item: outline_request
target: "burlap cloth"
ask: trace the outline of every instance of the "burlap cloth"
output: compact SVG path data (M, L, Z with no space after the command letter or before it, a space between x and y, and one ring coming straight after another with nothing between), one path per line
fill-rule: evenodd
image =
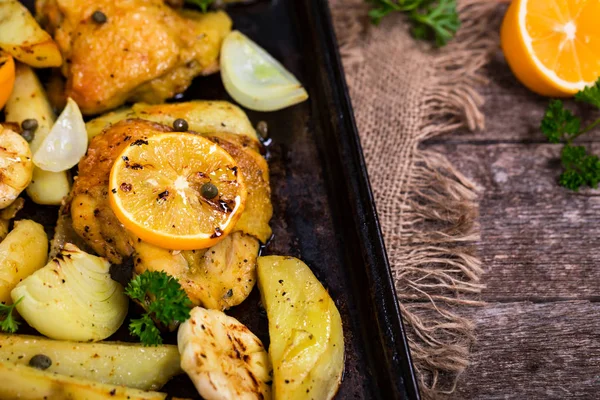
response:
M386 17L378 28L370 26L366 15L368 8L363 0L330 0L331 7L357 123L401 307L422 396L426 398L434 398L453 391L458 377L468 365L470 347L475 339L473 322L461 316L461 307L481 306L478 296L483 287L481 280L482 267L474 249L479 234L477 223L478 212L476 188L447 162L443 155L419 149L419 143L428 138L459 129L483 129L484 119L479 109L483 101L475 89L486 81L481 70L498 45L495 29L489 30L497 2L481 0L459 0L459 11L463 24L455 40L441 50L416 42L409 34L409 25L401 14Z

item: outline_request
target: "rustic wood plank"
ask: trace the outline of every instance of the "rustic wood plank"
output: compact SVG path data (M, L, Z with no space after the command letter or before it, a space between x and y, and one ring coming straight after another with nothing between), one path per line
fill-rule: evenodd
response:
M548 103L548 99L531 92L518 82L507 65L502 54L499 50L486 68L485 74L490 80L489 84L480 88L479 92L485 97L485 103L481 110L486 117L486 127L485 131L471 132L464 130L451 133L432 139L432 143L447 142L457 143L492 142L507 142L534 143L547 142L545 138L539 129L544 110ZM579 104L571 100L565 103L574 112L583 117L586 122L600 116L599 112L586 105ZM585 136L585 140L600 141L600 128Z
M484 308L470 310L478 328L478 341L473 349L471 366L460 378L456 393L448 397L454 399L565 399L570 398L597 399L600 392L600 304L582 301L541 304L523 303L491 304Z
M556 182L561 168L556 160L561 147L553 145L498 145L446 144L428 147L446 155L461 172L471 179L479 186L481 195L480 216L482 239L478 250L487 271L483 281L488 285L482 296L487 301L511 301L520 300L547 301L559 299L600 299L600 254L597 250L600 246L600 191L577 194L559 187ZM592 148L600 154L600 144L593 144Z

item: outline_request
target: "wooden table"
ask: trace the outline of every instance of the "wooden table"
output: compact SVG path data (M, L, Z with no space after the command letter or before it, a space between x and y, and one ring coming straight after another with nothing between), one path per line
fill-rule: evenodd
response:
M456 392L450 397L461 399L568 399L575 398L600 399L600 191L570 192L558 186L556 182L561 170L559 159L560 146L548 144L538 127L548 100L530 93L514 79L502 56L498 54L488 67L491 84L482 89L487 101L484 107L487 126L485 132L454 134L428 141L423 147L445 153L458 169L476 183L480 190L480 218L482 239L478 249L486 270L482 299L489 303L485 307L468 309L463 312L476 322L478 341L472 350L472 365L460 379ZM600 128L593 136L583 138L596 154L600 154Z

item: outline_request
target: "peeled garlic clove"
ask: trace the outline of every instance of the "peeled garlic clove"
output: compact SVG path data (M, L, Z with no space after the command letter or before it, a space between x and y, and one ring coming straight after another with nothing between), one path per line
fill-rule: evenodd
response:
M68 170L77 164L87 151L88 139L84 120L76 102L69 98L65 108L56 121L51 130L33 156L33 161L36 166L43 170L57 172Z

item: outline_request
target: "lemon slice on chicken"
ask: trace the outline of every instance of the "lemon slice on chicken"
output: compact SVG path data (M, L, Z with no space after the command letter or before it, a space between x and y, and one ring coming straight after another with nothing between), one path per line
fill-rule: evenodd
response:
M249 109L259 111L274 111L291 106L306 100L309 96L300 82L280 63L261 47L238 31L232 31L225 39L222 46L220 59L222 80L226 90L238 103Z
M190 133L163 133L135 141L125 148L113 165L110 176L109 199L111 207L120 222L135 235L146 242L164 248L176 250L191 250L211 247L226 236L233 228L243 211L247 195L246 188L235 161L224 149L207 139Z
M177 341L181 359L181 366L193 382L201 396L208 400L232 400L271 399L271 391L268 383L271 379L270 374L271 370L267 352L259 339L244 325L232 317L228 316L221 311L204 309L200 307L196 307L191 311L189 319L179 327Z

